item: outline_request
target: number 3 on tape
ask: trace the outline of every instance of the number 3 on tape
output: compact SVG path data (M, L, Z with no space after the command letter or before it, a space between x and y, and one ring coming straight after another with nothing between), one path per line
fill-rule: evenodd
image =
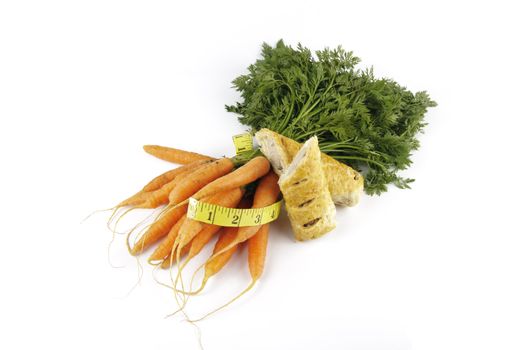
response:
M200 202L194 198L190 198L188 206L187 215L188 218L210 224L231 227L238 227L262 225L276 220L279 215L282 202L281 200L269 206L261 208L244 209L234 208L229 208L203 202Z

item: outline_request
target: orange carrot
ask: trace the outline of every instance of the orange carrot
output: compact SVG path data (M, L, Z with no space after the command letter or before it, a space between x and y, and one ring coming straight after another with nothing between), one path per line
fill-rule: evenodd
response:
M184 246L182 253L183 254L188 253L187 260L189 260L196 256L212 238L221 228L221 226L213 225L205 225L205 227L192 239L190 243ZM161 266L163 268L169 268L174 261L175 261L176 257L171 258L168 256ZM237 207L240 208L250 208L250 202L247 198L243 198ZM184 249L188 248L186 253Z
M204 202L217 205L226 207L233 208L238 204L241 199L242 195L244 194L244 190L240 188L237 188L226 191L223 191L218 193L203 200ZM187 218L181 228L182 234L178 237L177 241L178 249L186 245L208 224Z
M209 183L214 180L228 173L234 168L234 164L230 158L221 158L203 166L195 170L192 175L185 178L173 188L169 194L169 203L173 205L177 204L187 199ZM235 188L233 187L221 189L223 191Z
M172 256L171 252L170 252L163 261L161 265L160 265L162 269L167 269L171 267L176 261L175 251L171 250L175 253ZM187 255L191 248L191 242L182 248L179 258L184 256Z
M133 255L137 255L141 253L163 237L167 235L171 229L187 211L187 205L179 207L169 210L151 225L148 229L141 237L138 242L134 245L130 253Z
M147 193L141 190L135 194L124 200L117 205L116 208L119 208L127 206L133 206L138 205L144 202L144 201L148 195Z
M188 254L188 259L190 259L197 255L211 238L221 229L221 226L213 225L205 225L197 235L192 239L190 243L184 246L181 256L185 254L184 250L186 249ZM161 266L163 268L169 268L177 259L174 253L172 258L169 254Z
M156 190L150 192L146 192L145 199L142 203L135 205L135 207L140 208L155 208L161 205L169 203L169 195L175 188L179 188L181 185L191 181L193 177L199 174L210 166L214 165L215 161L210 162L212 163L206 162L197 166L193 168L191 167L185 169L178 174L175 178L164 185L160 188ZM195 190L189 188L183 187L190 192Z
M279 196L280 190L278 183L278 176L272 171L271 171L261 179L258 184L256 190L254 197L252 208L260 208L271 205L276 202ZM255 226L242 227L239 229L238 238L240 242L241 242L251 237L258 232L262 225Z
M252 279L251 283L244 290L229 301L221 306L199 318L191 321L192 322L196 322L200 321L214 313L223 309L241 297L246 293L251 290L262 274L264 266L269 228L269 224L264 224L259 230L248 242L248 260L250 272ZM224 247L218 249L208 261L205 267L205 273L201 287L196 291L188 294L195 294L201 291L209 278L208 274L215 272L214 269L223 267L220 264L214 261L221 258L225 253L230 254L231 250L236 248L238 244L225 251L223 250L232 244L224 243ZM209 263L211 267L207 267ZM216 255L218 251L220 253ZM217 266L212 265L217 264ZM234 242L235 237L233 239Z
M209 241L213 236L213 234L219 231L218 229L213 233L203 230L193 239L191 243L191 247L187 258L192 258L198 254ZM251 200L245 197L244 196L236 208L245 209L250 207ZM222 227L218 227L219 229Z
M265 176L259 183L254 196L254 203L251 208L267 206L275 202L279 195L279 188L277 183L278 177L272 172ZM240 227L237 231L235 236L232 240L228 240L227 244L223 246L212 254L212 256L205 262L205 270L206 268L206 264L220 256L224 253L228 252L233 248L252 237L261 229L267 225L257 226L260 229L254 229L251 227ZM203 282L198 290L187 294L197 294L203 289L207 279L205 271ZM254 279L249 288L255 283ZM241 295L248 291L246 290ZM240 295L236 297L237 299Z
M199 234L193 239L189 245L190 246L188 255L188 259L195 257L204 247L211 239L215 234L221 230L222 226L213 225L209 225L199 232Z
M278 177L272 172L263 178L259 183L255 192L254 199L254 203L251 208L255 208L262 207L275 203L279 195L279 188L277 183ZM260 226L258 226L253 226L243 227L239 228L237 235L235 240L231 242L229 246L224 248L227 250L235 245L239 244L247 240L255 234L259 230Z
M265 175L270 169L270 163L265 157L259 156L252 159L242 166L230 173L221 177L205 186L192 196L196 199L200 199L218 192L246 185Z
M160 265L161 269L167 269L172 266L175 262L176 257L171 255L171 254L174 250L173 248L164 259ZM190 244L188 244L184 247L181 250L180 256L179 258L183 257L188 254L189 251L191 246L191 241Z
M262 274L264 267L268 239L269 229L269 224L265 224L258 230L256 234L251 237L248 241L248 261L250 273L253 281L258 280Z
M213 257L208 260L205 265L205 273L202 282L201 287L194 293L197 293L203 289L209 278L218 273L226 264L231 258L237 249L238 246L236 245L227 250L222 253L215 255L218 252L224 250L224 248L230 245L235 239L237 235L238 231L238 227L225 227L223 230L221 235L215 245L213 252Z
M121 202L116 206L118 208L126 206L134 206L142 204L148 199L152 198L154 191L159 190L165 185L174 180L177 176L194 170L200 166L206 163L211 162L210 160L201 160L168 171L156 177L143 187L143 189L132 196ZM168 191L168 186L164 191Z
M175 294L179 293L186 294L183 287L182 291L176 290L177 283L181 277L181 272L189 261L187 259L183 265L179 265L181 255L183 248L191 242L195 237L207 224L187 218L180 229L180 233L173 245L170 259L174 259L178 267L177 276L173 282L173 286ZM217 193L216 194L205 199L206 203L215 204L221 206L233 208L239 203L244 193L244 189L240 188L236 188L231 190ZM186 304L187 298L183 303ZM181 306L182 309L185 306Z
M186 220L187 220L186 215L183 215L177 222L170 230L168 234L162 241L159 245L147 260L151 262L161 260L171 253L172 247L178 237L180 233L181 228Z
M173 148L166 147L155 145L146 145L142 147L146 152L160 159L170 162L178 164L188 164L197 161L214 159L208 156L196 153Z
M170 258L176 261L179 259L185 246L187 246L190 242L201 230L210 225L205 223L187 218L185 214L182 219L177 222L177 226L181 220L182 221L175 233L173 228L165 239L161 243L155 252L150 256L149 261L164 260L168 256L172 255L176 259ZM214 204L227 207L235 207L240 200L244 192L242 189L238 188L233 190L219 193L206 199L206 203ZM176 249L177 255L173 254Z
M156 177L143 187L142 191L147 192L156 190L160 188L164 185L172 180L181 173L191 169L195 169L201 165L212 161L210 160L199 160L179 167L168 171Z

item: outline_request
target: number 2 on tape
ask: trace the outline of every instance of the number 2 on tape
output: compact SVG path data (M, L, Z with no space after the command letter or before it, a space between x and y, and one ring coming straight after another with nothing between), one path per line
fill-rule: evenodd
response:
M190 198L187 213L187 217L198 221L221 226L236 227L253 226L262 225L270 222L276 220L279 215L282 201L277 202L269 206L261 208L244 209L234 208L229 208L203 202L200 202L194 198Z

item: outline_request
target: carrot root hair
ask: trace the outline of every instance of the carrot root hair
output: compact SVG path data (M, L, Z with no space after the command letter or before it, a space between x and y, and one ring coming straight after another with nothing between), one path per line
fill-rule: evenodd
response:
M111 224L117 213L122 207L117 206L113 208L112 207L112 212L108 219L106 223L106 226L108 229L109 230L113 232L113 231L111 228Z
M183 292L185 291L184 286L184 282L182 276L182 271L188 262L188 259L181 266L181 247L179 243L181 240L182 232L178 237L176 244L172 247L172 251L170 257L171 265L173 265L173 255L176 250L176 258L177 274L174 280L173 277L172 271L170 268L170 277L172 282L173 290L176 300L178 300L179 294L182 294L181 298L182 300L182 305L178 304L185 317L187 321L190 318L183 311L187 303L188 299L183 293L179 293L177 286L179 279L181 283L181 289Z
M132 228L127 234L126 243L128 251L130 255L135 256L143 253L146 247L146 241L141 239L146 232L154 225L161 215L161 213L157 214L154 220L150 223L141 228L133 242L133 246L131 245L130 240L131 234L138 228L142 225L156 213L154 211ZM135 251L136 246L139 241L141 241L140 250Z
M188 315L185 310L187 303L189 298L184 295L180 296L181 300L179 300L179 295L178 290L176 287L179 277L181 281L181 287L184 292L184 285L183 280L181 275L180 262L180 258L181 258L180 254L182 250L180 245L175 245L172 247L172 251L170 255L170 259L173 259L173 253L176 246L176 263L178 268L177 271L177 275L175 280L173 280L172 270L170 268L170 277L173 284L173 292L177 303L180 309L171 314L174 315L180 311L183 315L186 321L193 325L196 329L198 333L198 337L199 343L202 349L201 336L201 332L199 327L191 321ZM171 315L166 316L168 317Z
M113 264L111 260L111 248L116 238L116 233L112 232L112 237L108 244L107 249L107 260L109 265L113 268L123 268L126 266L124 265L118 266Z
M159 270L159 266L157 264L152 270L152 276L154 281L161 286L165 287L171 290L172 290L172 285L166 283L161 281L157 276L155 272ZM180 311L175 311L177 312L173 312L172 315L178 312ZM170 313L169 315L171 315Z
M137 255L133 253L133 250L140 238L145 232L145 231L151 227L156 220L156 219L151 223L141 228L135 239L132 248L130 241L131 236L136 229L138 228L154 215L154 211L152 213L135 225L130 231L126 233L126 244L129 254L133 256ZM144 242L142 242L140 252L144 252Z
M101 209L95 210L86 216L86 217L81 220L81 224L88 220L90 218L94 215L98 213L100 213L108 211L113 211L119 207L117 206L116 206L109 208L105 209Z
M193 296L197 295L204 290L205 287L210 277L205 275L202 280L199 288L195 290L186 291L184 290L177 290L178 293L183 294L187 296ZM197 272L201 269L197 269L192 275L190 282L190 290L191 288L194 280L197 274ZM184 266L181 267L184 268Z
M119 223L121 219L132 211L138 208L134 207L132 207L127 209L118 217L113 226L113 228L111 228L111 222L114 217L113 215L112 215L109 220L108 218L107 227L111 232L119 234L127 234L127 232L118 232L117 229Z
M137 280L136 282L130 289L127 293L125 297L129 297L131 294L141 283L143 275L143 268L138 257L135 257L136 261L137 271Z
M243 291L226 303L197 319L188 320L190 321L188 322L194 323L199 322L210 316L223 309L227 307L243 296L245 294L251 290L255 285L257 281L258 280L252 280L248 287L243 290Z

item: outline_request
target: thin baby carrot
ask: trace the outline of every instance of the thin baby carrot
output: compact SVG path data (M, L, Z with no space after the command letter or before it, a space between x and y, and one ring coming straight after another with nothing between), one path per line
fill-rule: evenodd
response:
M142 147L146 152L160 159L170 162L178 164L188 164L197 161L214 159L208 156L196 153L173 148L155 145L146 145Z
M275 203L279 195L279 189L278 185L276 181L278 180L277 176L272 172L263 178L259 183L255 192L253 208L262 207ZM241 243L247 240L251 237L257 232L261 225L257 226L253 226L243 227L239 228L236 238L231 242L229 246L225 247L224 250L225 251L231 248L236 245Z
M173 180L179 175L189 172L208 162L212 162L209 160L201 160L170 170L156 177L143 187L143 189L132 196L121 202L116 207L133 206L141 204L154 195L151 192L161 189L165 185Z
M271 204L275 202L279 196L278 177L272 172L261 179L255 192L252 208L263 207ZM208 277L206 275L206 266L209 262L243 242L247 240L257 233L257 231L266 225L262 226L258 225L255 230L251 227L241 227L236 231L236 235L223 246L219 249L215 250L211 257L206 262L204 265L205 269L205 274L200 288L196 291L186 294L197 294L203 289Z
M199 160L176 168L168 171L156 177L143 187L142 191L147 192L153 191L159 189L164 185L172 180L181 173L188 170L194 169L201 165L212 161L210 160Z
M176 262L176 258L175 254L177 253L172 248L172 252L168 253L169 254L165 257L160 266L163 269L167 269L171 267ZM180 257L185 257L183 256L187 255L191 248L191 242L193 242L193 239L192 241L181 249ZM173 256L172 254L173 251Z
M268 230L268 224L264 225L252 226L236 228L235 234L223 239L222 243L217 242L213 254L205 263L205 274L200 288L190 294L197 294L203 289L212 272L215 271L215 265L220 266L222 260L219 258L223 254L229 252L243 242L255 235L261 228L267 226L264 230ZM252 208L260 208L275 203L279 195L278 177L272 170L260 180L255 191ZM210 263L216 259L220 259L216 263Z
M172 266L175 262L176 257L171 255L173 251L174 253L174 249L172 249L160 264L161 269L167 269ZM181 249L180 257L184 257L189 251L191 247L191 241L190 244L188 244Z
M173 256L175 257L175 261L178 266L177 276L174 281L172 278L175 295L179 292L176 288L178 280L181 276L181 272L189 260L186 260L183 266L179 265L181 254L183 249L207 224L187 218L186 219L180 229L180 233L173 245L170 259L173 260ZM239 203L244 193L244 189L240 188L236 188L231 190L217 193L216 194L205 199L206 203L215 204L221 206L233 208ZM187 294L182 286L182 294ZM186 301L184 301L185 306Z
M168 203L170 193L177 184L187 178L191 174L195 172L201 168L206 166L213 161L207 160L209 161L198 161L193 163L176 169L178 170L172 180L166 183L159 188L158 189L147 192L143 190L117 205L114 209L113 213L110 217L107 224L109 229L109 224L115 215L118 209L124 206L132 206L132 208L123 213L116 221L115 226L116 227L121 218L132 210L140 208L143 209L153 209ZM154 180L155 183L150 182L147 186L149 185L149 188L155 187L160 185L160 180L156 181Z
M195 170L192 175L185 178L172 188L169 194L169 201L170 205L178 204L187 199L209 183L214 180L229 173L234 168L234 164L232 160L228 158L221 158L203 166ZM230 189L234 189L231 187L220 190L223 191Z
M216 181L211 182L202 188L196 193L192 197L198 200L218 192L246 185L265 175L270 169L270 163L265 157L259 156L252 159L245 164L234 171L215 180Z
M251 276L253 281L255 281L259 279L263 272L266 255L269 231L269 224L265 224L258 230L256 234L251 237L248 241L248 263Z
M252 159L238 169L211 182L202 187L199 191L193 194L184 196L180 195L174 196L170 196L170 205L182 205L188 202L188 198L191 196L198 200L211 195L220 191L223 191L237 187L246 185L265 175L270 169L270 163L265 157L259 156ZM187 199L181 199L185 197ZM171 193L174 194L175 191Z
M145 199L142 203L136 205L137 208L155 208L161 205L169 203L169 195L175 188L179 188L181 184L185 184L192 181L191 179L196 176L209 167L214 165L215 161L210 162L206 162L197 166L193 168L191 167L187 168L182 171L170 181L158 189L150 192L146 192ZM194 189L189 188L188 191L192 191Z
M143 234L139 240L133 247L131 251L131 255L137 255L141 253L170 232L170 230L179 220L187 211L187 205L171 209L170 209L150 226L147 231Z
M138 205L144 202L144 201L148 195L147 193L142 190L124 200L118 204L117 204L116 208L119 208L127 206L133 206Z
M272 170L260 180L258 184L255 192L254 197L252 208L260 208L271 205L276 202L279 196L280 190L278 183L279 178ZM261 224L256 226L252 226L240 227L238 235L238 240L241 242L249 238L259 231Z
M203 202L231 208L235 208L241 199L242 195L244 194L244 190L240 188L236 188L227 191L223 191L218 193L203 200ZM178 249L185 246L187 244L208 224L198 221L187 218L184 223L181 229L182 234L177 238Z
M264 267L268 237L269 227L270 224L264 224L254 236L252 236L248 242L248 258L249 268L252 279L251 283L243 291L226 303L212 311L197 319L190 321L193 322L198 322L218 311L227 307L252 289L256 282L262 274ZM205 275L203 280L203 284L197 291L191 294L199 292L204 286L207 280L207 273L212 273L205 268ZM237 245L225 252L218 255L214 258L210 259L207 264L222 256L222 254L228 253L237 246ZM221 251L225 248L217 250ZM229 246L227 243L225 247Z
M183 249L188 248L187 255L187 261L191 259L197 255L219 230L221 230L221 226L213 225L206 225ZM165 268L169 268L174 261L176 257L174 255L170 260L170 256L168 256L160 267ZM250 208L250 201L245 196L241 201L237 207L240 208ZM182 253L184 254L184 250Z
M183 250L187 248L188 252L188 259L190 259L197 255L211 238L221 229L221 226L213 225L206 225L191 241L191 242L184 246ZM161 266L163 268L169 268L174 261L175 263L176 257L174 253L173 256L170 255L166 258ZM184 252L180 253L184 255Z
M187 220L186 215L183 215L177 222L170 230L168 234L162 241L148 259L149 263L150 262L161 260L165 258L171 252L173 244L174 244L180 233L181 228L186 220Z
M193 238L204 228L212 225L190 219L185 216L176 223L181 225L172 234L173 228L165 239L161 243L155 252L150 256L149 261L163 260L171 255L176 257L178 256L171 253L177 249L177 254L182 254L183 248L188 245ZM240 200L244 192L241 188L233 190L219 193L206 199L206 203L210 203L227 207L235 207Z
M208 259L205 265L205 271L203 279L199 288L195 291L186 294L196 294L203 290L208 280L222 269L231 258L237 249L238 245L233 246L227 250L224 250L224 248L229 246L235 239L237 235L238 231L238 227L225 227L222 231L221 235L217 241L214 248L213 252L212 257ZM223 253L217 254L216 253L223 251L221 252Z

